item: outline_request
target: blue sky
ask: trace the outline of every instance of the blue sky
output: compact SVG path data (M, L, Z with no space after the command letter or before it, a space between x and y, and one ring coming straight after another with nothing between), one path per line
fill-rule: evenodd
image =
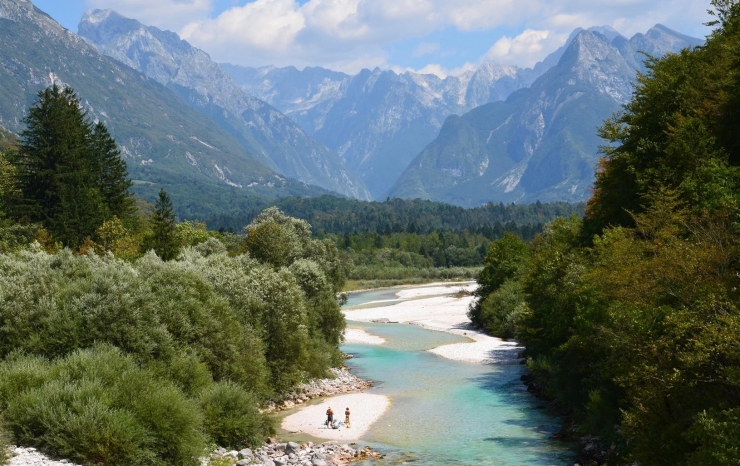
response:
M475 68L482 62L492 61L526 67L531 66L561 45L574 28L609 24L626 36L645 31L658 22L685 34L702 37L710 31L701 24L707 21L708 2L703 0L516 0L34 0L35 4L73 32L84 12L90 8L109 8L147 24L174 31L194 45L208 52L215 60L250 66L275 65L320 66L348 72L374 67L431 72L444 76Z

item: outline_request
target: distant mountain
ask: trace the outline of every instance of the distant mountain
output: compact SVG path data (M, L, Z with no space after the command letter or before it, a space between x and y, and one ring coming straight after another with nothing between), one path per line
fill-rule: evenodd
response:
M615 31L597 28L576 31L564 48L557 64L542 75L528 88L513 93L506 101L487 104L472 110L461 117L451 116L445 122L437 138L416 157L390 191L390 197L431 199L466 206L476 206L487 202L582 201L588 198L598 156L598 146L604 142L597 136L597 127L631 97L636 71L644 69L642 52L659 55L702 44L701 40L687 37L658 24L646 34L638 34L628 40Z
M337 154L303 131L299 125L268 104L247 94L203 51L193 47L174 33L143 25L137 20L126 18L111 10L90 10L83 16L78 28L79 34L93 44L103 53L143 73L171 90L189 105L211 119L240 142L250 153L254 154L268 167L286 176L356 198L369 199L369 192L352 171L346 169L342 160Z
M185 104L164 86L121 63L105 56L78 36L64 28L27 0L0 0L0 126L15 133L25 129L23 119L29 107L37 99L37 92L54 83L72 86L77 92L90 118L104 122L119 145L135 185L135 192L153 194L163 185L170 191L185 194L193 209L208 204L215 197L233 200L259 196L274 198L287 195L318 195L328 192L279 175L252 156L231 136L211 121ZM177 206L186 201L184 196L172 195ZM210 199L206 199L198 193L208 191Z
M446 117L453 114L461 114L481 104L504 99L516 90L529 85L537 75L536 71L486 62L477 71L443 79L437 76L407 72L399 74L390 70L362 70L359 74L352 76L318 67L308 67L301 71L293 67L279 68L272 67L248 68L225 64L221 65L245 91L262 99L284 112L317 138L344 158L346 165L360 175L375 199L384 198L388 190L414 157L437 135Z

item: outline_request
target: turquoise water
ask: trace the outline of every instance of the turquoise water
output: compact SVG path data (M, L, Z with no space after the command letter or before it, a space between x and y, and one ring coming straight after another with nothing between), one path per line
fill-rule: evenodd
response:
M391 409L363 436L363 442L372 445L387 455L385 459L367 463L381 466L412 463L427 465L470 465L474 464L509 465L560 465L571 464L574 457L567 444L549 439L559 428L559 419L548 415L539 403L519 380L524 371L521 365L496 366L465 363L445 359L425 351L441 344L461 342L463 337L424 329L408 324L364 324L349 322L349 327L360 327L387 340L383 346L348 344L341 349L355 357L346 362L353 372L377 383L369 392L389 396L392 401ZM374 295L367 300L376 300Z

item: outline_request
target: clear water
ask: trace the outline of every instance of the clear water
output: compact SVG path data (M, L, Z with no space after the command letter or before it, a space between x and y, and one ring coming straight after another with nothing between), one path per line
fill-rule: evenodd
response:
M371 333L386 338L387 343L381 346L347 344L342 350L355 356L346 362L357 375L377 382L369 392L387 395L392 399L391 409L364 435L362 443L369 444L387 454L386 458L367 463L380 466L413 463L424 465L571 465L574 457L567 444L548 438L559 429L560 420L549 415L519 380L524 371L520 365L499 366L472 364L447 360L425 351L438 345L463 341L459 336L427 330L409 324L362 324L349 321L350 327L360 327ZM377 300L382 291L356 295L355 305Z

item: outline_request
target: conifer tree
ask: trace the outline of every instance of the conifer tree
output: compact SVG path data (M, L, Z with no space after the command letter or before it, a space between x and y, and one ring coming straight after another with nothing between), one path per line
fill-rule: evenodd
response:
M103 125L99 123L93 128L73 89L55 85L39 92L37 101L30 109L25 121L27 128L22 132L19 149L11 154L10 161L14 166L19 194L11 213L14 217L42 223L55 239L68 246L77 247L88 237L92 238L101 224L115 215L125 218L133 212L133 202L128 190L130 186L125 168L114 142Z
M117 217L121 219L125 219L131 216L135 210L133 199L129 192L132 183L129 179L125 161L121 158L121 154L117 145L102 122L98 122L93 129L91 137L91 149L98 159L100 164L100 171L99 180L101 193L108 212L107 218Z
M179 245L176 236L176 221L172 203L169 196L162 187L155 205L155 211L152 217L152 230L153 234L147 248L152 249L156 252L158 256L164 260L171 260L176 258L179 252Z

